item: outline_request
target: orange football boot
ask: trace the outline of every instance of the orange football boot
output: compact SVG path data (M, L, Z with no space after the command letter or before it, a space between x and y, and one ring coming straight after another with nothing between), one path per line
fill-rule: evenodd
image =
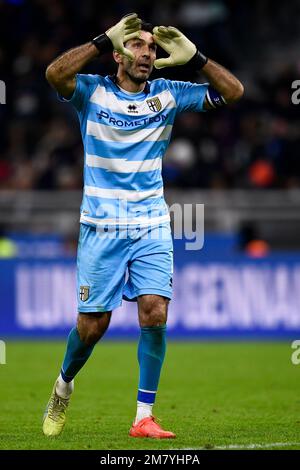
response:
M169 431L166 431L161 428L153 416L152 416L141 419L137 424L133 424L128 434L132 437L142 437L158 439L171 438L175 438L176 436L175 434Z

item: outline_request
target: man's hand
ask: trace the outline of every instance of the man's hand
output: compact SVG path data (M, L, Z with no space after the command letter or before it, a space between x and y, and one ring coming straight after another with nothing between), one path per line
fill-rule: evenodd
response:
M138 17L136 13L132 13L125 16L114 26L107 30L105 34L110 40L113 46L114 50L131 60L135 59L133 53L124 46L124 43L129 40L135 38L139 37L140 33L141 25L141 21Z
M208 59L198 51L194 43L193 43L182 33L176 27L170 27L160 26L154 28L153 33L154 41L166 51L169 55L169 57L155 60L154 64L155 68L159 69L172 66L183 65L189 62L197 69L201 69L206 64Z
M159 69L172 66L183 65L190 61L197 51L196 46L183 34L176 28L171 26L167 27L163 26L158 26L153 29L153 35L154 41L168 53L170 57L155 60L154 64L155 68Z

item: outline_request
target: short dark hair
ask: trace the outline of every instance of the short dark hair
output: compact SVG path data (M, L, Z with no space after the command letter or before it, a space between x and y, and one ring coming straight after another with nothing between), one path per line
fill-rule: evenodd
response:
M142 19L141 26L141 30L143 31L150 32L152 35L153 31L153 26L154 28L153 24L150 23L143 20Z
M141 30L152 33L153 31L153 25L150 23L143 20L142 19L141 26Z

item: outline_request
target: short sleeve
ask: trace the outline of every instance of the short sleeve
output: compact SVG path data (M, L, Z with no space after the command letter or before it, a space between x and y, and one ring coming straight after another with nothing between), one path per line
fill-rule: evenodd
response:
M169 88L176 102L177 106L177 110L180 114L180 112L188 111L205 112L204 106L204 102L207 91L209 85L208 83L202 84L180 81L175 81L169 80Z
M94 76L87 75L83 74L76 74L75 79L76 77L76 84L74 92L70 98L65 98L58 94L60 101L71 103L75 107L78 112L82 111L89 99L93 90L95 83Z

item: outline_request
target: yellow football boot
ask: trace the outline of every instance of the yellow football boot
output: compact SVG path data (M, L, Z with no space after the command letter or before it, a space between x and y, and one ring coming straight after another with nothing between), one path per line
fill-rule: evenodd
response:
M56 381L49 400L47 405L43 419L43 433L47 436L53 437L59 435L62 431L65 424L66 418L66 412L70 399L71 398L62 398L57 395L56 390Z

